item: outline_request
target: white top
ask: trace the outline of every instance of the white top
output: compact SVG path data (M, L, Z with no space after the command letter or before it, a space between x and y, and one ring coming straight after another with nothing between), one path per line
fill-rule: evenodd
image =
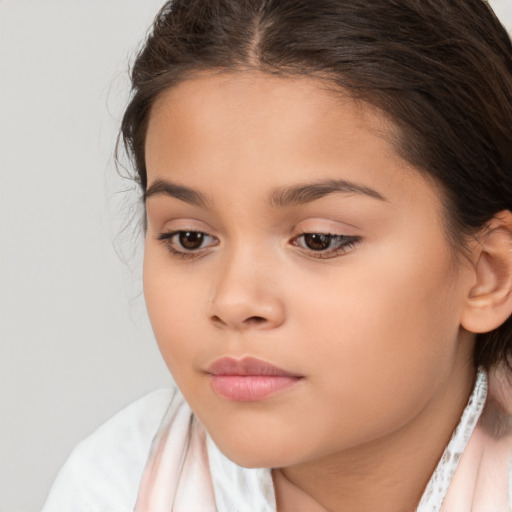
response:
M147 460L153 438L170 404L177 395L173 389L162 389L153 392L131 404L113 417L75 447L56 478L46 502L42 512L133 512L141 476Z
M112 418L74 449L55 481L42 512L133 512L137 502L137 510L145 510L149 503L163 503L162 510L193 510L226 512L230 511L275 512L275 499L270 469L249 469L238 466L223 455L199 424L179 392L175 390L158 390L135 402ZM481 370L477 376L475 387L460 422L423 494L416 512L436 512L440 509L462 454L484 408L488 386L486 374ZM153 496L137 499L140 489L149 488L141 492ZM205 486L210 488L203 493L200 488ZM155 510L151 505L150 512Z

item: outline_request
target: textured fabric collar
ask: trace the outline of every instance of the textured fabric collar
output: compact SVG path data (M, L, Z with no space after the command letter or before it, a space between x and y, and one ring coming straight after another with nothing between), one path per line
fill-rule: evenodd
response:
M466 407L462 414L461 419L452 436L439 462L426 487L416 511L419 512L439 512L462 455L482 413L487 396L488 386L487 376L485 372L480 369L477 374L475 385Z

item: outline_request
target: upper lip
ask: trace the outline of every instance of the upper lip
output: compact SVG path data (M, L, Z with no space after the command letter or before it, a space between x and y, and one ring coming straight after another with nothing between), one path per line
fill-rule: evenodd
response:
M259 359L251 357L246 357L239 359L232 357L222 357L213 362L206 372L213 375L253 376L276 376L301 377L299 375L292 373Z

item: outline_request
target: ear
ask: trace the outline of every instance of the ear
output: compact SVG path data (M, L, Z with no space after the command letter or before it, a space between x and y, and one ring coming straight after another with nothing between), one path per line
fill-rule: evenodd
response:
M473 253L473 259L474 283L467 295L461 320L461 325L467 330L474 333L485 333L495 329L505 322L512 312L512 213L507 210L495 215L482 231L477 240Z

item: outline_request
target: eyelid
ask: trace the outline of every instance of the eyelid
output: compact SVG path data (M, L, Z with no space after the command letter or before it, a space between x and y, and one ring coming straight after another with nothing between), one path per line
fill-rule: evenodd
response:
M311 217L296 223L293 228L292 233L296 236L306 233L312 233L338 235L354 236L360 234L361 230L356 225L346 222L339 221L328 217Z

